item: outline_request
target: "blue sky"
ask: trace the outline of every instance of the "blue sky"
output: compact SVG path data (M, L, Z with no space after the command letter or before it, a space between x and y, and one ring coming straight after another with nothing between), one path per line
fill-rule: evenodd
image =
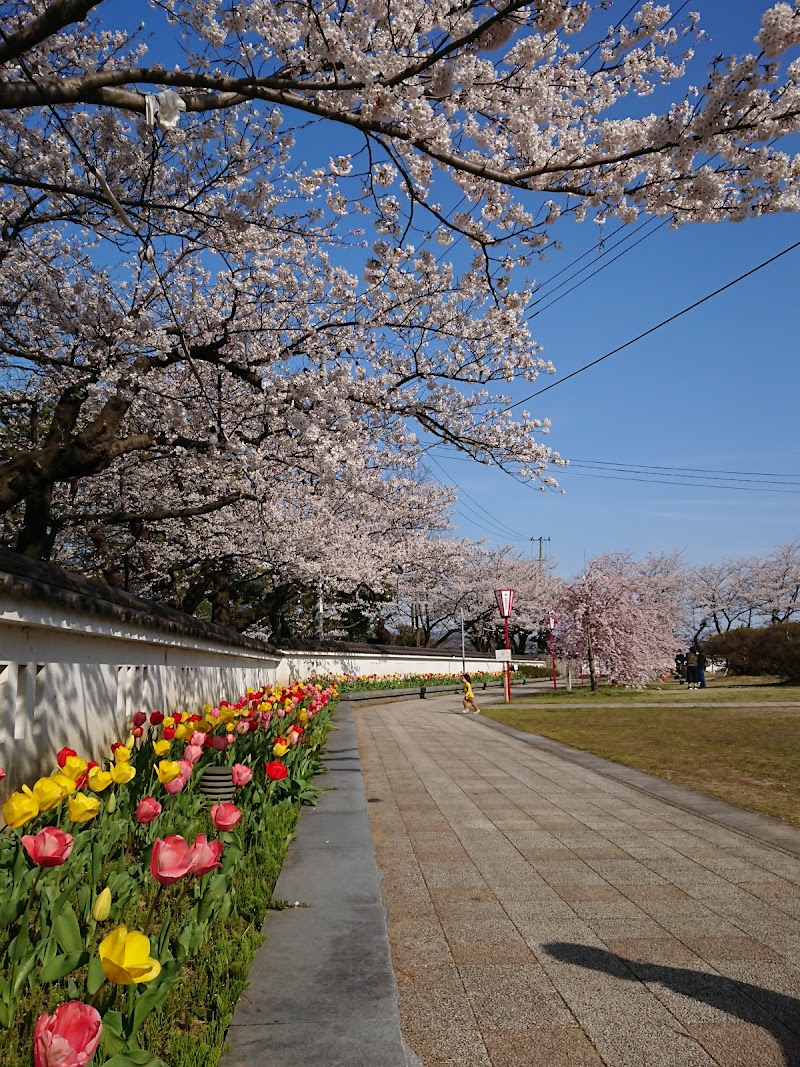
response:
M498 471L454 457L450 449L436 449L430 471L463 490L456 512L457 534L512 545L521 552L539 551L529 538L550 537L547 547L562 574L574 574L592 556L617 550L641 556L651 552L682 550L688 562L711 562L730 557L761 554L800 535L800 440L797 433L800 249L669 326L526 405L535 415L552 419L551 446L572 460L771 474L782 478L744 480L738 488L712 488L676 474L671 484L652 475L574 467L558 472L564 495L527 488ZM800 239L800 216L782 215L736 224L687 226L675 231L652 224L633 237L648 236L606 269L540 312L533 322L534 333L561 376L602 355ZM697 0L691 4L710 36L687 80L702 83L708 55L750 52L767 0ZM565 221L555 233L564 246L539 267L536 277L544 281L596 244L596 226ZM321 159L346 149L341 130L315 128L308 138ZM174 41L148 18L148 29L156 31L148 60L175 61ZM142 14L115 0L102 10L123 22ZM546 377L510 390L513 401L553 381ZM661 110L665 97L661 94L635 105L639 111ZM618 0L606 14L609 25L628 10L627 0ZM594 251L579 265L600 266Z
M465 490L456 517L460 534L538 552L530 537L551 537L546 547L565 576L580 571L586 558L616 550L636 555L680 549L689 562L711 562L731 557L761 554L800 535L800 439L797 430L800 389L800 249L611 359L531 401L530 411L553 420L549 444L573 460L775 474L790 482L762 492L767 479L744 481L745 488L722 488L676 483L693 480L676 474L672 485L651 475L573 467L557 473L565 495L528 490L500 472L453 458L449 449L436 452L433 473ZM533 322L534 334L563 376L628 340L800 239L800 215L779 215L742 223L662 228L596 276L540 313ZM756 0L697 0L711 53L749 51L766 3ZM542 281L594 245L596 227L568 222L557 233L565 247L540 267ZM533 391L522 384L510 393L515 400ZM602 264L591 255L577 266ZM657 227L655 222L629 242Z

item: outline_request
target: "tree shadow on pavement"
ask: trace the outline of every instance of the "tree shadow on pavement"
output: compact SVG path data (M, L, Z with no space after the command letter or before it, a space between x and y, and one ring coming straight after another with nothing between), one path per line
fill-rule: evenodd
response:
M542 946L550 956L562 962L605 973L626 981L657 983L688 998L706 1004L739 1020L762 1028L771 1034L780 1047L787 1067L800 1067L800 999L765 988L712 973L627 959L606 950L579 944L556 942Z

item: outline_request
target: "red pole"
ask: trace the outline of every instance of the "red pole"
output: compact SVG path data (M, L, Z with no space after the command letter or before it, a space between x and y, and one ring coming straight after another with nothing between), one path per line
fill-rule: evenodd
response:
M510 676L510 659L507 659L505 666L505 694L507 703L511 703ZM509 629L508 622L508 617L504 617L505 643L506 649L510 651Z

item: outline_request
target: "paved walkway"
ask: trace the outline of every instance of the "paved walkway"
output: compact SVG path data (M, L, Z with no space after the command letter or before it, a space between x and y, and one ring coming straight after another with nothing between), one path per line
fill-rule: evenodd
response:
M478 717L460 715L457 697L441 697L355 711L372 833L381 870L404 1037L427 1067L800 1067L800 858L733 829L563 757L552 743L545 747L494 729Z

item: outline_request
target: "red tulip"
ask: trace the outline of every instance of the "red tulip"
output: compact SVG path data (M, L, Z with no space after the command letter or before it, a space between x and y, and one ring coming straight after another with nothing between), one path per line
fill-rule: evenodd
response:
M232 777L233 785L238 788L248 784L252 778L253 772L252 768L242 764L234 764L232 768Z
M183 717L183 713L177 712L173 712L172 717L176 723L180 723Z
M137 711L133 716L133 725L136 727L141 727L146 723L147 717L145 713L141 711Z
M175 883L187 874L189 867L189 846L181 835L169 835L163 839L156 839L153 844L150 867L152 876L162 885L170 885Z
M150 716L150 723L155 726L159 725L163 722L164 716L160 711L154 711Z
M38 1018L34 1035L34 1067L87 1067L99 1044L102 1027L101 1017L95 1008L79 1001L69 1001L58 1006L52 1016L44 1013Z
M136 738L141 738L143 735L143 728L140 726L135 726L132 731L132 736Z
M135 816L139 823L144 824L149 824L162 813L162 805L153 796L145 796L140 801L136 809Z
M73 846L73 837L56 827L48 826L35 835L26 835L21 838L22 844L32 860L40 867L52 867L62 865L68 858Z
M200 877L221 866L219 859L224 845L218 838L209 842L205 834L198 834L193 844L189 849L188 858L189 856L188 873Z
M227 831L232 830L241 818L242 814L240 810L232 803L214 804L211 809L211 816L214 826L221 831Z
M57 762L59 767L64 768L67 758L71 756L74 757L78 754L72 749L64 746L57 754Z
M175 731L174 727L165 727L163 730L163 738L167 740L172 740L175 735Z
M226 736L218 735L211 738L211 747L216 751L223 751L228 745L228 741Z
M112 754L119 748L124 747L121 741L115 741L110 745L110 750Z
M278 760L274 760L269 762L265 762L265 767L268 778L273 781L281 780L287 777L288 771L285 765Z

